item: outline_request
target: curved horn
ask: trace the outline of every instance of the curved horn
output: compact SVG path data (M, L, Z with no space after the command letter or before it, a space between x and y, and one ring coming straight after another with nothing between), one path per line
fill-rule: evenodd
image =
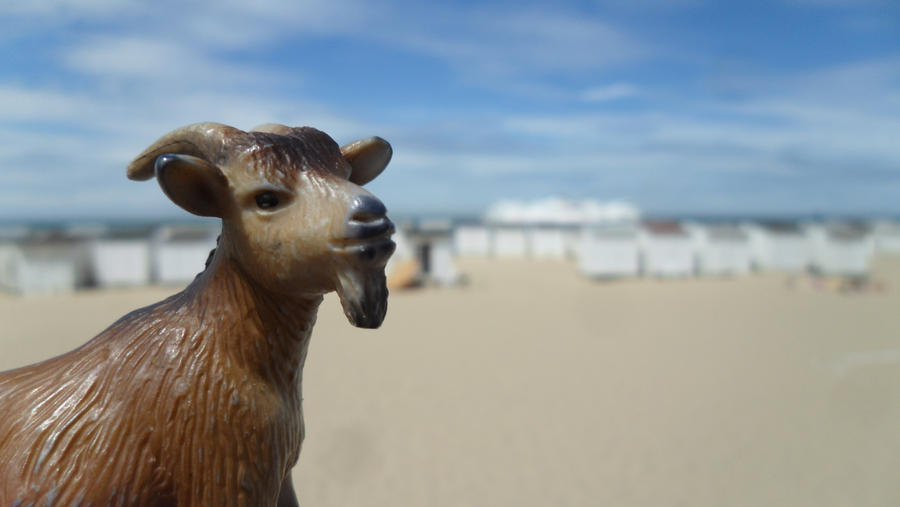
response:
M348 180L358 185L364 185L379 175L389 163L392 157L392 147L387 141L379 137L372 137L356 141L341 147L341 153L350 164L353 170Z
M281 124L271 123L265 123L267 124L260 125L250 130L250 132L254 132L269 133L288 136L293 134L294 129L290 127Z
M135 158L129 165L127 169L127 175L129 179L142 181L154 178L154 164L159 156L165 154L174 154L195 156L214 164L222 150L225 140L243 132L233 127L216 123L198 123L176 129L161 138Z

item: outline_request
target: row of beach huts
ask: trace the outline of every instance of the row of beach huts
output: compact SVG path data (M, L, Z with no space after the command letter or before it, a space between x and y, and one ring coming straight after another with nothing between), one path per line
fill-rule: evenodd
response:
M452 241L456 255L507 258L538 258L575 259L580 274L597 278L646 276L657 277L677 277L711 275L738 275L756 271L799 272L809 271L834 276L865 276L872 257L878 251L900 253L900 224L892 222L865 223L833 222L806 223L784 222L709 223L650 220L629 223L585 225L581 226L550 224L513 225L505 224L476 224L460 225L453 228Z
M397 285L422 284L451 285L463 279L454 261L459 257L480 257L502 259L566 259L574 261L580 274L593 278L721 276L763 271L796 273L811 272L829 276L865 277L873 255L879 252L900 254L900 222L888 221L865 223L837 222L773 222L711 223L677 221L641 220L597 224L545 223L506 223L440 220L400 223L395 238L398 248L387 269L388 275L407 279ZM90 226L46 228L0 228L0 291L23 294L69 291L82 288L139 286L151 284L185 285L200 272L220 230L217 223L131 227Z
M553 259L574 261L580 274L592 278L727 276L758 272L809 273L826 276L858 278L867 276L873 256L878 253L900 254L900 222L808 222L774 221L721 223L660 220L636 220L590 224L554 223L518 223L429 221L403 226L397 236L398 250L391 262L396 265L412 257L421 268L420 280L440 285L453 284L462 278L453 260L460 257L475 257L501 259Z
M111 227L98 225L66 227L12 227L0 228L0 290L20 294L65 292L83 288L126 287L154 284L169 285L184 285L202 271L209 252L215 245L219 225L188 224L178 225Z

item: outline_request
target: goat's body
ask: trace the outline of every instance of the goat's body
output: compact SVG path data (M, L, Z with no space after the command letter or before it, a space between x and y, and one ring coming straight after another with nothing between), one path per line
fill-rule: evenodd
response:
M297 459L303 435L300 386L307 345L321 296L279 302L253 286L228 261L215 263L185 291L155 305L131 312L80 348L48 361L0 374L0 504L121 505L274 505L284 480Z
M249 133L222 124L200 123L171 131L138 156L128 167L128 176L142 181L155 176L166 195L191 213L222 218L222 237L209 265L186 290L158 304L130 313L77 350L45 362L0 374L0 505L250 505L297 505L289 473L298 458L303 435L300 388L307 347L322 294L336 290L349 321L357 327L377 328L385 316L387 301L384 267L395 246L389 239L394 230L383 204L360 186L380 174L393 152L386 141L373 137L340 147L326 134L313 128L270 125Z

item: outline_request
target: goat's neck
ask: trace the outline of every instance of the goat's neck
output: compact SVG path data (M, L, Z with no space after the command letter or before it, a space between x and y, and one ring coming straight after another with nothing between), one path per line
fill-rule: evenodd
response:
M268 291L249 279L235 263L224 255L218 255L207 269L183 293L180 303L191 308L189 314L198 315L198 326L215 330L204 338L213 340L220 353L226 354L235 366L251 371L283 388L290 389L299 384L310 337L322 296L316 295L286 297Z

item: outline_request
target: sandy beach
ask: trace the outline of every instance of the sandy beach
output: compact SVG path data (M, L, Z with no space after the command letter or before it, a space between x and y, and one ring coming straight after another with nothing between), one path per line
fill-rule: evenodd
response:
M876 261L872 276L885 284L882 291L851 293L815 289L807 278L775 274L719 279L593 281L578 277L570 262L462 260L459 266L470 282L464 287L393 292L384 327L373 332L350 327L332 294L321 308L304 376L307 437L294 477L301 503L308 506L762 506L900 506L900 257ZM0 294L0 371L43 359L77 347L127 311L171 295L177 288L157 287L21 298Z

